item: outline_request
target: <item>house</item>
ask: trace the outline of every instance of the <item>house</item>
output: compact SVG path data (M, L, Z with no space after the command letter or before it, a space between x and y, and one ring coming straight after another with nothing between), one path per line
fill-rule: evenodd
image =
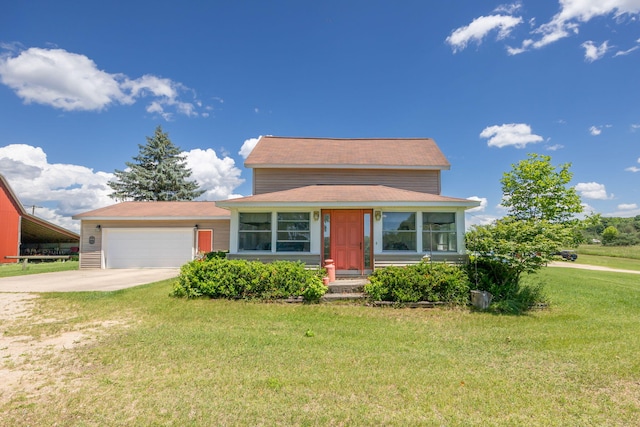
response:
M214 251L228 250L230 214L228 210L217 207L215 202L175 201L173 202L125 202L105 207L73 216L73 219L81 219L80 268L159 268L178 267L193 259L200 253Z
M333 260L337 274L343 276L368 274L377 266L393 263L414 263L427 256L433 259L458 261L465 258L464 210L478 206L480 202L441 195L441 172L451 166L433 139L426 138L392 139L379 138L373 139L296 138L262 136L244 164L253 171L253 196L217 202L218 207L230 209L230 237L228 258L269 261L278 260L300 260L309 265L324 265L328 259Z
M67 255L78 251L79 235L35 216L27 213L5 178L0 173L0 264L19 262L17 257L27 255L31 256L42 255Z
M415 263L427 256L435 260L465 260L464 211L477 206L479 202L441 195L441 172L450 168L449 163L434 141L426 138L398 139L360 139L292 138L267 136L260 139L244 165L252 170L252 196L216 202L125 202L73 216L81 221L80 268L177 267L193 259L200 252L228 250L228 258L268 261L281 260L301 261L309 265L323 265L333 259L337 274L345 276L368 274L378 265Z

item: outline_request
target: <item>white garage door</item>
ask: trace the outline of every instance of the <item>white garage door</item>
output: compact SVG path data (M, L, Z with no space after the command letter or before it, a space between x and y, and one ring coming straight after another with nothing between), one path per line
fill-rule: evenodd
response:
M178 267L192 260L194 240L194 233L192 228L180 228L118 229L104 228L103 233L103 247L105 268L159 268Z

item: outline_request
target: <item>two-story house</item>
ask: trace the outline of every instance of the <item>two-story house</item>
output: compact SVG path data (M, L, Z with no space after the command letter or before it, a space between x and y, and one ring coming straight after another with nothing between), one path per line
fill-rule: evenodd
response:
M253 170L253 196L217 202L217 206L229 209L231 213L229 259L300 260L311 265L323 265L327 259L333 259L338 276L368 274L378 264L415 262L426 256L441 260L459 260L465 256L464 233L464 211L478 205L477 201L441 196L441 171L450 169L450 164L432 139L354 139L267 137L262 136L244 164Z
M362 275L382 264L415 262L427 255L437 260L459 260L465 258L464 235L464 211L478 205L477 201L441 196L441 172L450 168L449 162L432 139L357 139L268 137L261 137L244 165L252 170L253 196L216 202L125 202L73 216L81 222L80 265L85 268L175 267L191 260L200 252L211 250L229 250L228 258L269 261L278 260L299 260L311 265L323 265L327 259L333 259L339 275Z

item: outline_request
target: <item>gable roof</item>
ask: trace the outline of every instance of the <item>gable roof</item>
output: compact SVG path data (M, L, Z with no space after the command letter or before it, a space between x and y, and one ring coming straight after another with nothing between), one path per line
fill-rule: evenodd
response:
M433 139L427 138L375 138L371 139L351 138L307 138L262 136L246 160L244 165L249 168L382 168L399 169L423 169L446 170L450 169L450 164Z
M69 242L74 242L79 241L80 236L78 234L26 212L23 206L13 191L8 182L2 174L0 174L0 188L4 189L10 202L21 217L20 230L22 243Z
M339 206L344 207L355 206L359 207L398 206L461 207L470 208L479 206L479 202L472 200L457 198L400 189L379 185L313 185L293 189L262 194L218 202L220 206L231 207L293 207L297 206L314 207L322 207Z
M116 204L79 214L73 216L73 219L129 219L133 220L138 219L229 219L230 213L228 210L217 207L215 202L207 201L130 201Z

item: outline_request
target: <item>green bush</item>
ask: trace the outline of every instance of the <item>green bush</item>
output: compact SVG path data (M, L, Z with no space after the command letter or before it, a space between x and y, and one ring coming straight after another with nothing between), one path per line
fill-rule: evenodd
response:
M228 251L214 251L210 252L207 252L203 254L202 258L206 260L209 260L215 258L226 258L227 252Z
M543 284L534 282L531 275L527 276L531 283L521 283L512 272L507 264L499 260L486 257L472 257L471 261L467 266L467 272L473 289L490 292L493 297L489 310L498 313L519 314L529 310L536 305L547 302Z
M369 282L365 286L365 291L371 299L381 301L410 302L428 301L433 302L443 302L462 305L467 303L469 298L469 284L466 272L463 267L441 263L419 262L421 263L404 267L392 266L375 270L369 278Z
M172 295L178 297L194 298L204 296L212 298L243 299L257 299L270 300L283 298L303 296L306 301L317 301L327 292L327 288L322 282L323 270L307 270L302 262L277 261L270 264L266 264L258 261L232 260L215 256L208 259L196 260L182 266L181 270L173 289Z

